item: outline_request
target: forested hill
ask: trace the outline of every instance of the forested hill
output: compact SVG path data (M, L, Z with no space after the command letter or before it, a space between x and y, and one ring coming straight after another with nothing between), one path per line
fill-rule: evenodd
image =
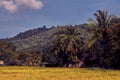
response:
M21 32L15 36L9 39L11 39L11 40L24 39L32 36L35 35L42 33L48 30L50 30L44 26L42 27L40 27L36 29L31 29L24 32Z
M54 34L58 32L59 32L59 30L65 27L73 27L81 31L81 33L85 31L87 29L86 25L87 27L87 24L82 24L84 25L79 25L71 26L73 25L60 26L49 28L40 28L26 31L26 32L21 33L14 37L10 39L10 43L11 41L16 47L16 51L25 50L35 50L33 49L41 50L47 46L51 45L49 44L54 38Z

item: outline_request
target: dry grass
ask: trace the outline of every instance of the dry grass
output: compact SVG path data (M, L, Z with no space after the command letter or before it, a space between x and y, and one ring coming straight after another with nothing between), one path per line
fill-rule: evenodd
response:
M33 67L0 67L0 80L120 80L120 70L107 70L93 69L73 68L49 68Z

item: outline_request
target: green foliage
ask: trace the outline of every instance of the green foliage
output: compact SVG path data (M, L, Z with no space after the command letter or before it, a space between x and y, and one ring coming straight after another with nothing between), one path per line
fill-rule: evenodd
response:
M0 60L3 60L4 61L6 65L15 65L16 63L16 58L15 47L12 43L5 41L0 41Z
M20 65L27 65L31 66L35 65L36 66L40 64L42 59L41 55L37 53L35 53L35 52L30 54L30 53L25 52L21 51L23 52L18 52L17 60L17 64Z
M96 16L96 21L90 18L91 19L88 19L89 24L88 27L90 28L89 31L89 32L93 33L89 40L87 44L88 44L88 47L90 47L98 40L103 40L104 38L104 41L106 37L107 39L108 28L111 27L111 21L115 18L117 17L113 15L108 15L108 12L104 10L97 10L97 13L94 13L95 18Z
M81 34L79 29L78 31L75 27L71 26L67 26L65 27L61 27L59 31L56 33L55 32L55 36L57 40L54 41L57 41L55 45L54 44L54 48L53 53L57 54L59 58L60 58L62 62L60 62L64 64L62 65L64 65L70 61L72 62L76 62L79 60L77 59L81 59L77 56L79 52L80 54L83 48L83 43L84 45L83 38L79 35ZM75 56L77 58L74 59L71 57Z
M6 65L45 65L50 67L55 66L68 66L72 64L72 66L78 65L82 64L80 62L84 63L85 68L86 67L98 67L109 68L120 69L120 34L120 19L116 16L112 15L108 15L108 12L104 10L99 10L93 15L96 17L96 21L90 18L88 20L89 24L76 25L74 26L70 25L53 27L48 29L43 26L43 28L40 28L26 31L26 32L18 34L18 35L10 39L6 39L0 40L0 60L4 61Z
M25 65L25 63L27 60L31 55L27 53L23 52L19 52L18 55L17 59L18 58L17 60L19 61L17 61L19 65Z
M113 68L113 64L117 64L117 68L118 66L120 67L118 64L120 61L116 56L117 55L119 56L120 53L118 51L116 54L116 50L117 52L120 48L117 44L119 44L118 40L119 36L120 35L114 33L120 32L119 31L119 27L120 25L118 20L119 19L115 18L117 17L112 15L108 16L107 11L103 10L102 12L102 10L98 10L97 13L93 14L96 16L96 21L94 21L90 19L89 21L91 21L90 23L91 25L91 22L93 27L89 27L92 29L88 30L93 33L93 34L88 41L89 52L95 56L93 57L94 56L89 57L91 56L87 57L90 58L86 60L89 62L90 61L94 62L90 65L92 66L97 63L96 62L95 60L98 60L97 65L97 66L107 68ZM117 62L112 62L116 60L117 60L118 62L116 63ZM114 29L118 28L117 29L117 30ZM92 59L94 60L89 60ZM117 19L117 21L115 20ZM92 52L91 50L92 48ZM98 46L100 47L97 47Z

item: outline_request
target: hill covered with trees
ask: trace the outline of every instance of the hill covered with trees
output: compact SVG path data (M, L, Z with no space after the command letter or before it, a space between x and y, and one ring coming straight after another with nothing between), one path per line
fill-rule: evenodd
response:
M103 68L120 69L120 35L119 37L120 29L120 18L114 15L109 15L107 11L103 10L98 10L94 15L96 18L96 20L89 18L87 24L75 25L71 25L59 26L50 28L46 28L46 27L30 30L27 31L19 34L14 37L13 38L0 40L0 60L4 61L6 65L34 65L54 67L58 66L65 67L99 67Z

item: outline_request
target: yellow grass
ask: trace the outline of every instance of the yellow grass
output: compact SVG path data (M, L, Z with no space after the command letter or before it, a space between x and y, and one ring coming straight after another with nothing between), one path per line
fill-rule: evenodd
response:
M95 69L91 69L75 68L49 68L33 67L0 67L0 80L120 80L120 70L105 70Z

